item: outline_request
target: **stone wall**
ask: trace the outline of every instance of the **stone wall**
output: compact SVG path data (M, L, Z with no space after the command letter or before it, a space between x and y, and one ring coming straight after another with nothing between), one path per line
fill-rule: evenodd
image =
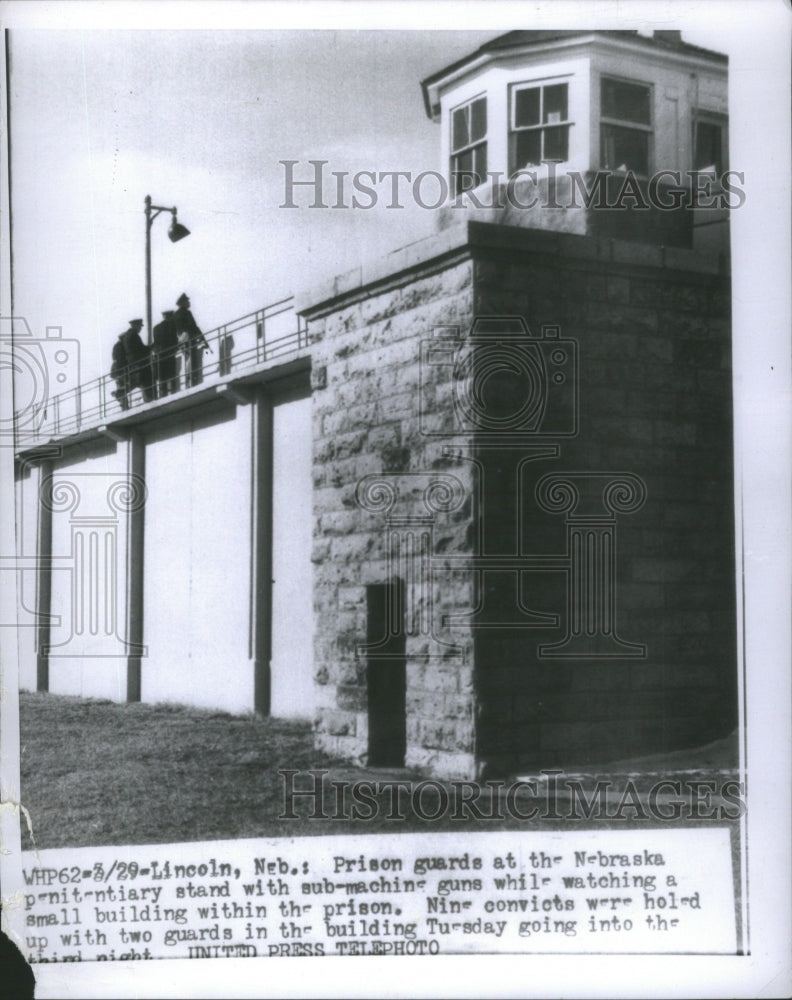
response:
M391 556L393 536L429 539L429 575L407 600L406 765L447 777L589 763L705 742L729 731L736 719L735 606L729 287L718 260L701 260L694 252L470 222L394 256L375 273L344 276L305 308L314 336L315 673L318 693L317 742L323 749L360 762L368 760L367 586L398 577L410 583L417 571ZM563 366L565 389L546 383L547 408L539 420L504 433L461 412L470 386L450 358L454 342L480 367L469 333L475 317L523 317L531 332L522 335L542 379L550 379L558 346L576 356L577 370ZM507 381L483 381L484 404L509 413ZM570 506L557 477L573 481L579 503ZM573 569L574 538L583 539L582 555ZM592 591L568 591L577 577ZM564 424L574 404L575 427ZM576 643L562 645L576 627Z
M410 587L412 576L402 561L390 556L392 534L419 536L431 526L433 550L456 560L453 572L443 572L443 561L435 565L436 577L417 582L408 600L407 654L406 765L449 776L472 774L475 758L471 628L444 629L437 624L427 633L426 622L439 623L442 614L472 606L471 575L463 560L471 550L471 467L456 454L444 455L443 428L452 424L451 371L421 369L421 345L438 325L471 323L473 262L467 259L399 279L380 290L367 290L321 315L311 315L311 332L317 339L313 357L315 632L318 746L361 763L368 760L367 655L360 648L367 640L367 588L399 576ZM424 627L415 624L414 616L423 617Z
M556 644L565 636L565 573L528 573L524 597L528 606L544 612L563 611L557 629L479 631L476 646L476 673L479 703L479 762L485 770L571 766L696 745L726 734L736 723L735 571L729 283L716 260L703 260L690 252L539 233L522 240L511 231L480 231L475 253L475 309L478 314L520 314L535 333L545 324L558 324L562 337L578 342L578 430L575 436L559 441L560 457L527 462L519 487L523 505L524 552L565 552L570 525L561 510L550 514L537 503L537 483L547 474L571 479L582 493L605 482L592 473L627 473L638 478L647 493L640 509L613 516L616 620L620 640L647 648L640 656L614 645L607 657L598 657L593 639L591 658L540 656L538 646ZM485 451L480 455L488 471L508 477L515 458ZM501 505L484 507L484 524L510 522ZM502 602L504 582L494 582L493 603ZM605 512L599 495L587 514ZM508 495L503 481L493 489L493 497Z

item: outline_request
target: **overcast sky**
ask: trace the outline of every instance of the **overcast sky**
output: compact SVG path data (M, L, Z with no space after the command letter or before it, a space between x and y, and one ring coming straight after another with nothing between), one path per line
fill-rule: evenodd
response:
M405 209L341 210L307 208L307 194L295 198L301 209L284 209L284 159L299 160L305 176L310 158L329 160L326 170L439 170L439 127L426 117L419 81L502 31L403 31L17 30L10 31L10 81L14 308L39 336L46 325L57 325L81 343L82 381L107 371L112 342L131 317L145 317L143 201L148 193L158 205L175 206L192 236L174 245L166 238L170 216L159 217L152 231L154 323L183 290L191 295L197 322L207 330L432 232L432 214L408 201ZM721 24L685 30L686 40L729 53L740 33Z
M175 206L192 236L174 245L167 238L170 215L159 217L152 230L154 322L183 290L192 296L195 316L206 330L432 231L429 213L413 205L402 210L310 210L309 192L296 194L297 209L283 209L285 169L279 160L299 160L294 176L311 177L310 159L329 160L326 170L425 170L439 167L439 128L425 116L419 80L492 36L493 32L432 35L380 32L24 31L11 33L11 130L15 312L28 318L34 333L53 323L83 343L83 377L98 374L112 341L131 317L145 315L143 198L150 193L156 205Z

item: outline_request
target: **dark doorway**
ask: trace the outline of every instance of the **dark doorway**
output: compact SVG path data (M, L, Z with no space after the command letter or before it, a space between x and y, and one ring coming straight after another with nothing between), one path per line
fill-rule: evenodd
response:
M368 761L371 766L388 767L400 767L404 765L406 744L406 640L404 628L405 589L403 580L396 578L389 582L367 586L367 679L368 701Z

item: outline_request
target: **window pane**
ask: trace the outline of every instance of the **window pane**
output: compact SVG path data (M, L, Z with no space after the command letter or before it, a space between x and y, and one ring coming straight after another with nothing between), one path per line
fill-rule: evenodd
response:
M648 150L649 138L647 133L612 125L605 124L601 125L601 145L602 165L605 169L616 170L625 169L644 176L648 175Z
M544 130L545 137L544 144L544 158L547 160L557 160L566 161L568 158L568 126L548 128Z
M483 97L474 101L470 107L471 111L471 136L470 141L475 142L485 137L487 129L486 98Z
M544 98L543 121L546 123L550 123L566 121L568 116L567 105L567 84L549 86L544 88Z
M601 94L602 116L644 124L650 124L650 89L645 86L606 79L602 79L601 84Z
M515 95L515 127L521 127L540 124L540 88L519 89Z
M541 130L515 133L515 171L530 165L538 165L541 161Z
M455 150L463 147L469 144L470 140L470 131L469 127L470 107L466 106L455 110L452 115L452 148Z
M473 189L486 180L487 160L486 142L452 157L451 164L451 187L454 195Z
M454 193L456 194L462 191L467 190L474 186L470 176L473 165L473 151L469 150L454 157L452 163L452 177Z
M481 184L486 180L487 166L487 147L486 143L482 143L473 150L473 169L477 177L476 184Z
M719 175L722 171L722 134L720 126L706 122L697 122L694 164L694 169L699 170L709 166L714 166Z

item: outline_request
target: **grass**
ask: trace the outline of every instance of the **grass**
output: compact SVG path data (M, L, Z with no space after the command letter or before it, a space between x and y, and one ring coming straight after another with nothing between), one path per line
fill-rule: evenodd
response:
M561 819L505 820L454 819L451 808L437 821L409 813L409 797L404 799L404 819L388 819L390 795L377 796L378 813L372 820L310 818L310 805L297 805L298 819L282 819L283 781L278 769L328 769L330 780L421 778L404 770L396 772L359 768L316 751L309 723L241 716L174 705L124 704L42 693L20 695L22 802L31 816L33 841L23 822L23 849L159 843L247 838L387 832L612 828L623 829L720 825L730 826L735 896L739 903L740 838L738 821L721 818L693 819L689 816L663 823L654 818L637 819L628 810L619 818L570 819L560 802ZM589 799L597 779L610 778L617 793L629 779L645 803L648 790L660 777L685 781L695 778L717 782L736 777L733 741L727 740L692 751L614 763L600 772L565 776L580 778ZM431 813L437 800L430 793L422 801L424 810ZM334 791L329 788L324 810L334 812ZM524 811L532 802L518 796L517 807Z
M282 783L277 767L308 769L332 764L313 750L309 723L268 720L172 705L122 704L57 695L21 693L20 703L22 799L31 817L36 848L293 835L289 821L278 821Z
M32 819L33 841L24 829L25 848L42 848L326 834L392 832L582 826L582 822L512 819L481 822L471 817L452 819L452 809L436 821L406 811L405 819L389 819L390 795L378 795L378 815L369 820L310 818L311 805L302 800L295 808L300 819L278 819L283 810L283 780L278 769L328 769L330 779L421 778L406 771L387 772L358 768L315 751L309 723L243 716L173 705L124 704L42 693L20 695L22 800ZM644 792L657 775L686 777L686 769L696 762L689 753L622 763L607 776L623 783L628 775ZM700 752L698 762L707 777L721 778L732 773L728 746L715 745ZM628 813L624 820L595 820L587 825L636 826ZM430 789L421 802L430 814L438 801ZM334 812L333 791L328 789L325 811ZM592 789L597 775L586 775L583 784Z

